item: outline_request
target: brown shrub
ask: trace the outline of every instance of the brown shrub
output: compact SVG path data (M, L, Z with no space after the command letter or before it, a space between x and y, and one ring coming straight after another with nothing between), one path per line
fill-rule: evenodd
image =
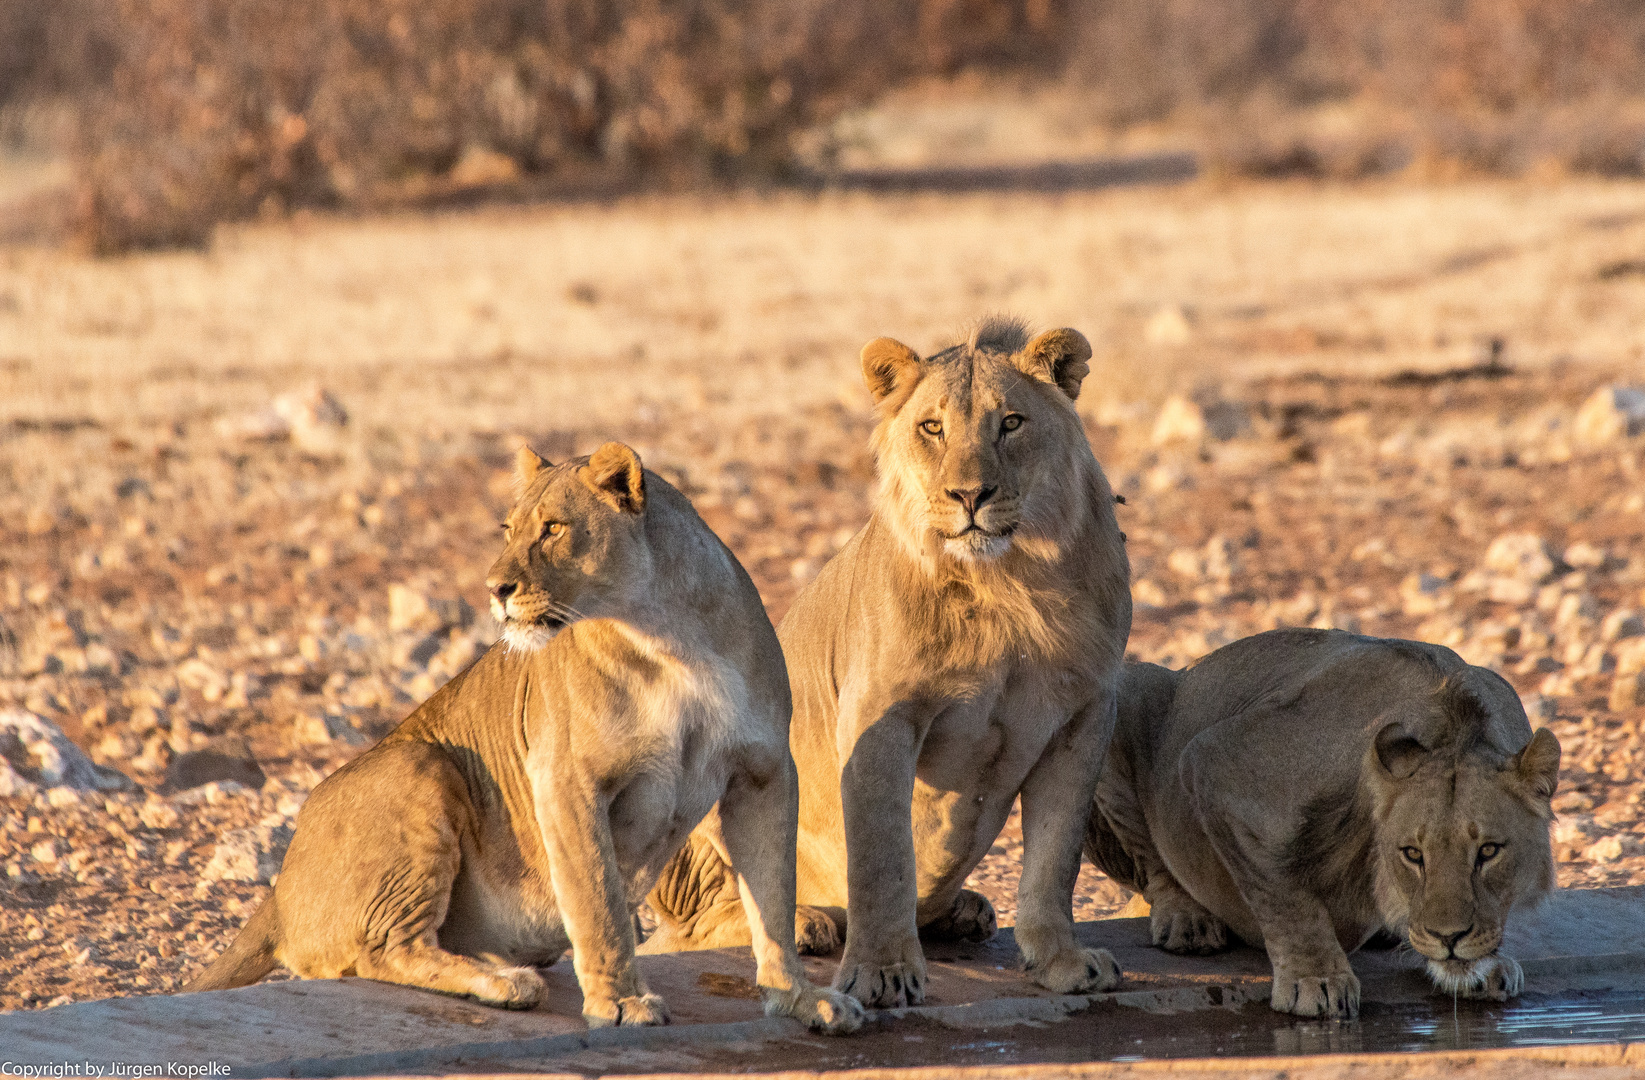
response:
M1097 0L1081 9L1070 75L1091 90L1098 108L1117 124L1178 114L1199 115L1212 163L1249 174L1362 175L1419 160L1450 162L1465 171L1516 172L1550 159L1577 169L1638 173L1642 165L1638 118L1617 105L1645 96L1645 6L1630 0L1244 0ZM1355 101L1378 129L1329 138L1297 130L1285 113L1330 101Z
M109 88L87 110L79 231L98 250L200 241L215 222L269 208L328 204L367 207L439 194L456 183L451 170L465 155L490 154L489 177L517 172L549 186L646 182L676 185L752 175L780 175L790 161L789 135L912 74L976 62L1022 62L1056 57L1060 11L1050 0L428 0L101 0L115 7L122 48Z

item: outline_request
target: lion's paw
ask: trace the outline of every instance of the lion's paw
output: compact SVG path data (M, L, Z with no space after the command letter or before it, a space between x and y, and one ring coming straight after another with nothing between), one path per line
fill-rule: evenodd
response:
M542 977L530 967L503 967L477 980L470 997L483 1004L514 1010L528 1010L537 1006L546 992L546 985Z
M657 1026L669 1024L670 1018L666 1005L661 996L651 993L625 997L618 999L584 999L583 1015L590 1028L600 1028L614 1026Z
M979 943L989 941L997 931L996 913L990 901L980 893L962 888L949 912L921 928L921 935L934 940Z
M801 955L823 956L833 953L841 943L836 922L825 912L817 908L800 905L795 908L795 942L797 950Z
M863 1023L865 1016L863 1005L855 998L836 990L804 984L797 990L781 995L768 992L765 1010L768 1016L790 1016L800 1021L813 1030L826 1034L848 1034L857 1031Z
M1276 967L1274 971L1271 1004L1273 1010L1300 1016L1334 1019L1353 1019L1358 1016L1360 1001L1360 981L1351 971L1302 974L1289 969Z
M1160 904L1150 910L1150 931L1153 944L1167 952L1186 955L1204 955L1220 952L1228 947L1227 925L1202 908Z
M927 975L923 954L916 939L899 949L888 950L878 962L856 958L848 940L846 953L834 981L834 989L843 994L848 994L869 1008L903 1008L923 1003Z
M1519 994L1524 984L1524 975L1521 966L1509 956L1493 955L1476 963L1472 980L1460 987L1457 992L1461 997L1479 1000L1505 1001Z
M1035 983L1058 994L1079 994L1105 992L1114 988L1121 981L1122 973L1113 956L1105 949L1074 947L1057 952L1048 962L1030 965L1029 970Z

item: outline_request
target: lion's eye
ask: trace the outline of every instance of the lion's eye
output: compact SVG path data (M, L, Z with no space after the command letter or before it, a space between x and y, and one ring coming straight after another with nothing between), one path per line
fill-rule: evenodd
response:
M922 422L919 427L927 434L933 436L941 436L943 429L940 420L931 419Z
M542 537L544 541L557 538L565 533L566 529L566 524L559 522L552 521L545 523L543 528Z
M1414 866L1421 867L1423 864L1423 856L1421 850L1412 846L1406 846L1401 848L1401 854L1408 862Z
M1016 430L1022 426L1023 422L1023 417L1017 414L1009 414L1002 419L1001 424L1002 431L1007 432Z
M1480 846L1477 856L1478 862L1482 864L1490 860L1500 853L1502 845L1495 843L1487 843Z

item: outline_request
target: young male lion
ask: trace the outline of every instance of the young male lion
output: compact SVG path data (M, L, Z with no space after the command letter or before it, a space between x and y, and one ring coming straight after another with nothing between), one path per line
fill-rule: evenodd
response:
M527 449L520 451L516 502L505 525L505 549L486 580L508 647L492 648L373 748L318 786L304 807L274 892L221 957L188 990L249 985L280 963L304 978L354 975L471 997L488 1004L529 1009L546 988L532 966L553 964L569 945L590 1026L666 1023L665 1003L649 991L635 963L634 909L694 826L719 802L718 830L748 916L767 1015L790 1015L826 1031L853 1031L863 1018L858 1003L808 983L793 944L796 771L788 749L789 692L780 648L751 580L678 491L643 467L629 447L608 442L591 456L552 466Z
M1502 678L1437 645L1294 628L1232 642L1181 673L1147 664L1126 665L1118 726L1090 817L1085 852L1108 876L1142 893L1149 904L1153 942L1173 953L1209 953L1226 946L1228 931L1268 952L1273 968L1272 1008L1305 1016L1355 1017L1361 989L1345 954L1383 931L1408 937L1440 989L1501 1000L1518 992L1523 979L1518 963L1498 953L1509 909L1541 899L1554 884L1547 824L1560 761L1560 744L1546 728L1533 734L1517 694Z
M846 948L834 985L870 1005L896 1007L922 1001L926 974L919 932L984 939L995 929L987 900L961 886L996 838L1020 793L1025 847L1015 938L1036 983L1063 994L1110 988L1120 976L1111 955L1076 944L1071 909L1083 827L1114 719L1119 670L1130 621L1129 569L1110 490L1073 407L1092 350L1081 334L1065 328L1030 337L1016 320L989 319L965 341L924 359L900 342L879 338L862 349L863 372L880 414L874 442L882 483L870 521L798 596L779 630L795 695L791 743L802 776L797 893L813 919L843 921ZM663 932L678 947L735 941L742 925L708 823L666 872L651 902L670 923Z

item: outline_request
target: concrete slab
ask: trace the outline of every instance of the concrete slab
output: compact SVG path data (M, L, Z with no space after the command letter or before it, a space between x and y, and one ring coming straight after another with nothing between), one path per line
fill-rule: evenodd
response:
M1363 1019L1350 1025L1300 1021L1267 1010L1268 963L1260 951L1240 948L1216 957L1173 957L1149 946L1146 919L1110 920L1080 925L1080 940L1112 950L1128 977L1117 993L1085 997L1049 995L1021 976L1009 930L984 945L929 945L930 986L924 1007L877 1014L867 1033L852 1039L817 1038L792 1021L762 1019L748 950L720 950L641 957L647 979L669 1002L676 1022L670 1028L587 1031L580 1018L580 996L567 960L543 971L551 992L543 1008L514 1014L428 993L362 980L280 982L209 994L119 998L0 1015L0 1057L20 1063L93 1062L108 1072L111 1063L227 1065L233 1078L497 1069L591 1073L856 1068L891 1065L1075 1062L1120 1058L1318 1053L1645 1039L1645 887L1558 892L1543 908L1517 919L1506 947L1527 969L1527 993L1508 1007L1449 1002L1436 997L1408 951L1361 952L1352 960L1366 987ZM807 962L815 981L827 982L835 961L816 957Z

